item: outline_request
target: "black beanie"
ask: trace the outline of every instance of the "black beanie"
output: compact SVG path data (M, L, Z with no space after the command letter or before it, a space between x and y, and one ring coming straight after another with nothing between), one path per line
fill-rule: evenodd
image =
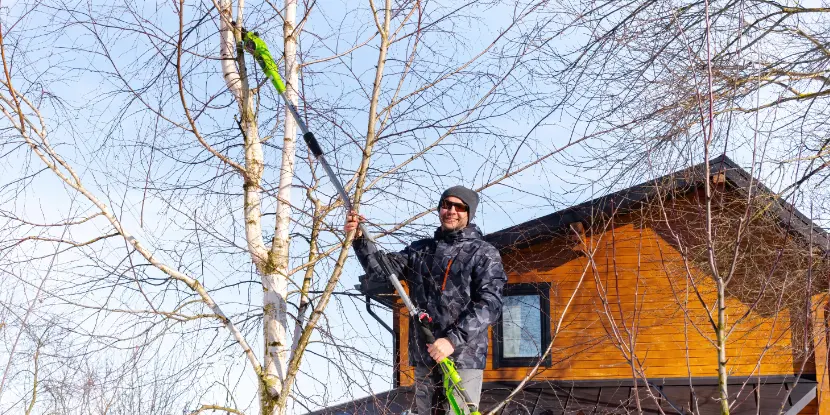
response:
M463 186L454 186L449 188L443 192L439 201L439 210L440 208L440 202L446 198L452 196L461 199L469 208L468 222L471 222L474 216L479 200L478 194L474 191Z

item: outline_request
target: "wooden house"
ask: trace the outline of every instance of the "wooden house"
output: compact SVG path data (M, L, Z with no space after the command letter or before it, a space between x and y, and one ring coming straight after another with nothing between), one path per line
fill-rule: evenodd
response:
M830 239L824 231L726 157L711 160L709 173L700 165L487 235L487 239L500 249L508 276L502 319L492 328L490 354L486 368L481 407L483 413L506 399L522 381L525 386L501 409L504 414L721 414L718 396L717 314L718 294L717 273L725 284L723 291L726 322L726 370L731 414L830 414L827 347L827 255ZM397 311L391 329L395 338L395 390L331 408L320 413L400 413L412 407L412 368L408 366L407 344L408 318L390 292L367 292L373 300L387 303ZM705 184L707 180L713 193L711 215L707 215Z

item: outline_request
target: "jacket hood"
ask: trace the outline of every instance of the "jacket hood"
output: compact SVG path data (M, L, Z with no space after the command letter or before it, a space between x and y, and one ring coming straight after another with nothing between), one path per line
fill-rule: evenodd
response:
M471 239L482 239L483 235L482 231L474 223L470 223L464 228L460 230L450 231L445 231L439 226L435 232L434 237L437 240L442 240L450 243L457 241Z

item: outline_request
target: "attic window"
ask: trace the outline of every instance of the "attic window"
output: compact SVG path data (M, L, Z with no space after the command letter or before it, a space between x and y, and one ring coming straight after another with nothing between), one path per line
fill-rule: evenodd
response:
M550 344L550 302L549 297L550 283L521 283L519 284L508 284L504 291L502 315L493 330L494 357L493 362L493 368L534 366ZM542 365L550 367L550 355Z

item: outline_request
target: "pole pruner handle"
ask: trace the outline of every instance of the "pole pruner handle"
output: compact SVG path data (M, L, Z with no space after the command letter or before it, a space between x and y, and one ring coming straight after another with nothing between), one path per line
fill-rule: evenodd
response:
M444 380L444 391L453 413L457 415L464 415L464 411L462 410L453 393L454 391L461 395L462 400L470 415L480 415L478 406L474 403L466 390L461 384L462 380L453 362L450 358L445 358L439 363L443 372Z
M428 313L424 312L420 312L418 316L418 325L421 332L424 337L425 342L428 344L433 344L436 340L431 330L432 320Z

